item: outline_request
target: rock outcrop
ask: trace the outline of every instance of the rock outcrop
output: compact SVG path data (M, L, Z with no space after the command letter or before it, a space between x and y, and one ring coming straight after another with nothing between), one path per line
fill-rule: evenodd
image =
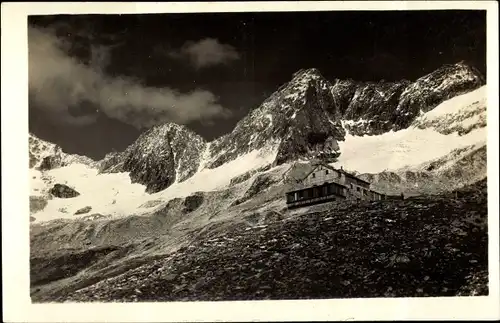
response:
M89 213L92 209L92 207L91 206L88 206L84 207L78 210L73 214L76 215L77 215Z
M81 194L72 188L64 184L55 184L49 192L51 194L56 197L61 198L71 198L76 197L80 195Z

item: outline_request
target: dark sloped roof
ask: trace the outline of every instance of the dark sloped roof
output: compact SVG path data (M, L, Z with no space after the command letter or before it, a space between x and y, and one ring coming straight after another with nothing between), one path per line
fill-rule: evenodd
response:
M349 177L353 178L359 181L367 184L370 185L371 183L361 179L352 174L347 172L342 169L337 169L325 163L317 163L312 169L312 170L305 175L300 181L302 181L305 179L312 173L320 166L323 166L331 170L342 173Z

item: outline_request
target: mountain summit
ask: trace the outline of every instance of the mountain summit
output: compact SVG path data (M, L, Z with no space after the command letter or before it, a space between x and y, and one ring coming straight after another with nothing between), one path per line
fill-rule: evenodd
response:
M132 183L140 183L146 185L146 191L151 193L160 191L166 188L176 181L181 182L193 175L198 169L204 149L206 144L203 138L193 132L184 126L171 123L156 126L143 133L139 138L122 153L108 154L101 163L100 171L104 173L111 172L129 172Z

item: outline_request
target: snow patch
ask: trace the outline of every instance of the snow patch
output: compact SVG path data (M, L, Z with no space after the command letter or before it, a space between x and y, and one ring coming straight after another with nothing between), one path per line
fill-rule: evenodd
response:
M380 96L384 99L386 98L385 94L381 91L380 90L376 90L376 91L379 95Z
M291 92L293 93L288 94L283 98L286 99L290 99L294 101L295 100L299 97L299 93Z
M204 169L191 177L182 183L177 183L169 187L165 190L151 195L152 199L157 199L160 197L164 199L169 199L177 197L185 197L197 191L211 191L221 189L226 187L230 184L230 180L235 177L243 174L249 171L271 164L275 159L278 151L273 147L269 147L250 152L220 166L212 169Z
M271 114L266 114L265 117L269 120L268 127L271 127L273 123L273 119Z
M357 126L362 125L373 122L373 120L369 119L371 120L362 119L362 118L358 120L342 120L341 123L344 128L346 127L344 126ZM330 122L333 124L333 123L331 120Z

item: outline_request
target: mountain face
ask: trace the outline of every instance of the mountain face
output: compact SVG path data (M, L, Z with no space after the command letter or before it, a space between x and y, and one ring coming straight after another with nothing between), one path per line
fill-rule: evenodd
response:
M91 167L96 167L96 162L87 157L74 154L68 154L63 152L62 148L55 144L43 140L30 133L29 136L29 168L33 168L42 171L66 166L73 163L77 163L84 164Z
M176 181L181 182L193 175L198 169L206 144L202 138L183 126L169 123L163 125L154 127L144 133L130 146L124 152L107 155L100 165L100 171L105 173L116 172L129 172L132 183L140 183L146 185L146 192L151 193L160 191L166 188Z
M313 153L324 152L335 157L338 152L337 140L344 140L345 132L339 120L331 117L328 111L334 104L333 98L328 90L331 85L316 69L306 69L296 73L291 81L280 88L246 117L240 121L232 132L212 142L210 148L212 159L207 165L208 168L214 168L236 158L239 154L249 152L271 144L277 149L277 155L275 161L275 166L302 157L310 157Z
M452 65L446 65L433 72L418 79L414 82L404 81L391 83L385 82L356 83L337 80L331 91L337 94L340 112L345 111L342 116L346 130L353 135L380 134L391 130L395 131L407 128L420 114L430 111L439 104L453 97L477 88L485 83L483 76L475 69L463 63L459 63Z
M341 154L338 142L345 140L346 131L353 135L374 135L407 128L423 113L429 111L442 102L461 93L475 89L485 82L482 76L474 69L462 63L445 66L412 82L404 80L400 82L358 82L351 80L336 80L329 82L315 68L300 70L294 74L291 81L282 86L238 123L232 132L208 143L193 132L182 126L170 124L155 127L145 133L123 152L110 154L100 163L100 172L130 172L131 181L146 185L146 192L157 192L169 187L172 183L184 181L199 170L217 168L246 154L257 151L262 154L273 154L274 166L292 161L321 157L333 160ZM420 127L426 127L423 120Z

